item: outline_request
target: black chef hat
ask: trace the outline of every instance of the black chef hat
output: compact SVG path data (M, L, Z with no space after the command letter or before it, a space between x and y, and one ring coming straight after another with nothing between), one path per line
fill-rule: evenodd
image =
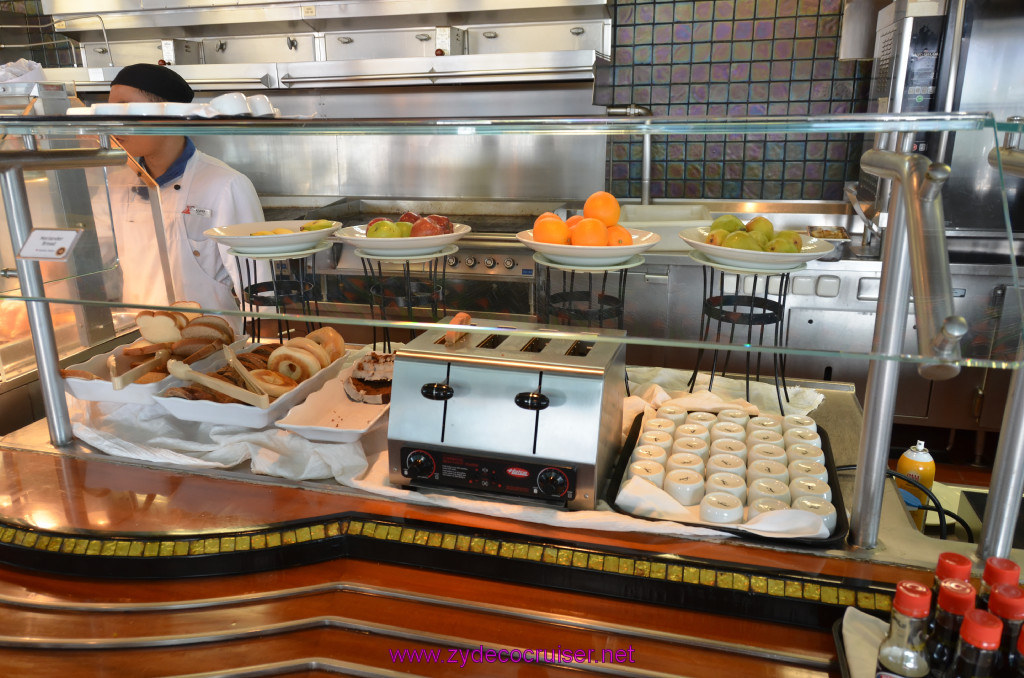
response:
M136 88L170 102L190 103L193 99L194 93L192 89L182 77L172 70L164 66L145 63L141 63L124 67L112 80L111 85L124 85Z

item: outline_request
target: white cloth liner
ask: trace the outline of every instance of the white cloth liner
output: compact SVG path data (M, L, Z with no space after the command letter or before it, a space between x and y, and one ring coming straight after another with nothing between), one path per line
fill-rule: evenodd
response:
M735 536L715 530L679 524L668 520L653 521L617 513L602 501L596 511L570 511L431 492L408 490L390 485L387 478L386 427L380 426L355 443L313 443L296 434L272 426L261 430L176 420L157 404L146 405L80 401L68 396L74 436L110 455L153 463L201 468L230 469L247 462L252 473L296 480L319 480L332 478L340 484L410 503L441 506L492 516L574 528L684 536ZM669 386L685 384L689 371L630 367L631 392L639 394L626 399L624 406L624 431L641 409L653 416L654 406L674 395L649 379L655 375L660 383ZM809 389L790 388L791 402L816 404L824 397ZM779 537L777 519L768 514L756 526L761 533ZM730 399L737 387L727 379L716 377L714 391ZM769 386L752 384L752 400L759 401L753 393ZM805 414L814 408L803 405L791 413ZM809 528L801 524L798 536L807 536ZM367 349L349 355L347 359L353 361Z
M843 645L851 678L874 678L879 648L888 631L889 624L851 606L846 608L843 619L842 628Z

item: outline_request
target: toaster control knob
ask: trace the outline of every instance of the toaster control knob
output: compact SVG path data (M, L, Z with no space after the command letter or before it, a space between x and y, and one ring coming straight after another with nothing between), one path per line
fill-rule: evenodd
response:
M406 462L409 477L418 478L424 478L433 475L435 468L435 464L433 458L428 454L421 450L417 450L408 455Z
M506 269L511 269L515 268L516 264L515 260L511 257L504 258L503 264Z
M559 497L565 494L568 489L568 480L565 474L560 469L552 468L545 468L538 473L537 480L538 488L542 494L550 496Z
M517 406L524 409L537 411L545 409L549 406L550 402L548 397L542 393L530 392L522 392L515 395L514 401Z
M489 269L495 268L496 264L496 260L492 257L487 257L484 261L484 266Z
M454 267L458 265L458 261L459 261L457 257L453 255L449 255L446 259L446 265L450 267Z
M454 391L449 385L442 383L428 383L421 386L421 395L426 398L432 400L447 400L453 397Z
M475 257L471 256L467 256L464 261L465 266L469 268L475 267L477 261Z

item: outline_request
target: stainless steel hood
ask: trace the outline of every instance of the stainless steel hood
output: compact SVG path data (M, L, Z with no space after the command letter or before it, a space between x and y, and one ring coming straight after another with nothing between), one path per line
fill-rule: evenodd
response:
M346 2L259 2L252 0L159 0L140 4L126 0L91 1L92 14L81 14L78 0L44 0L44 10L55 16L57 30L79 42L81 68L47 69L47 79L72 81L83 92L104 91L119 67L135 62L165 63L181 73L197 90L284 89L529 82L593 81L595 68L607 64L612 35L607 0L495 0L486 4L468 0L350 0Z

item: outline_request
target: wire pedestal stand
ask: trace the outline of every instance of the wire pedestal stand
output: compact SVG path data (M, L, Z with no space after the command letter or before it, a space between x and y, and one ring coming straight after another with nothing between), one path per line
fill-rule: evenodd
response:
M369 281L371 320L395 320L394 314L403 315L405 320L413 321L415 308L428 308L432 321L437 322L447 311L444 291L448 256L458 251L457 245L450 245L437 252L418 256L387 256L371 255L357 248L354 253L361 259L364 273ZM384 352L391 352L391 333L388 327L379 328L374 324L372 338L375 346L378 341L378 329L380 329ZM401 264L401 271L397 275L383 267L384 263ZM410 330L410 339L416 335L415 330ZM418 275L413 277L414 269Z
M627 270L643 264L645 260L638 254L624 263L604 266L591 266L580 264L565 264L554 262L541 253L534 253L533 258L543 269L538 295L537 309L541 322L550 324L553 319L563 325L585 325L589 327L604 327L606 321L612 321L617 329L624 329L624 300ZM554 291L557 284L559 291Z
M779 348L785 346L785 314L790 272L803 269L805 265L781 271L739 268L723 265L702 257L692 257L702 265L703 289L700 328L700 341L719 344L723 342L732 343L738 339L753 350L745 351L745 395L749 402L751 376L760 381L762 370L762 347ZM785 356L773 351L771 359L773 377L780 414L784 414L783 399L788 402L789 396L785 378ZM717 371L724 377L727 372L731 351L726 350L719 370L719 349L713 349L707 390L711 390ZM695 367L688 383L691 393L695 386L702 359L707 351L701 347L698 351ZM753 356L756 352L756 364L752 366Z
M316 253L331 247L331 242L325 242L312 249L290 254L248 254L229 249L229 253L235 256L236 265L241 280L254 280L257 273L257 261L267 261L272 271L271 280L254 283L244 287L241 302L241 311L257 313L271 306L279 316L284 313L287 305L297 305L303 316L319 316L317 279L308 270ZM257 342L262 335L262 325L260 317L252 317L247 320L250 336ZM289 329L286 322L279 317L277 321L277 339L282 342L288 337ZM320 325L306 320L305 324L306 334L316 329Z

